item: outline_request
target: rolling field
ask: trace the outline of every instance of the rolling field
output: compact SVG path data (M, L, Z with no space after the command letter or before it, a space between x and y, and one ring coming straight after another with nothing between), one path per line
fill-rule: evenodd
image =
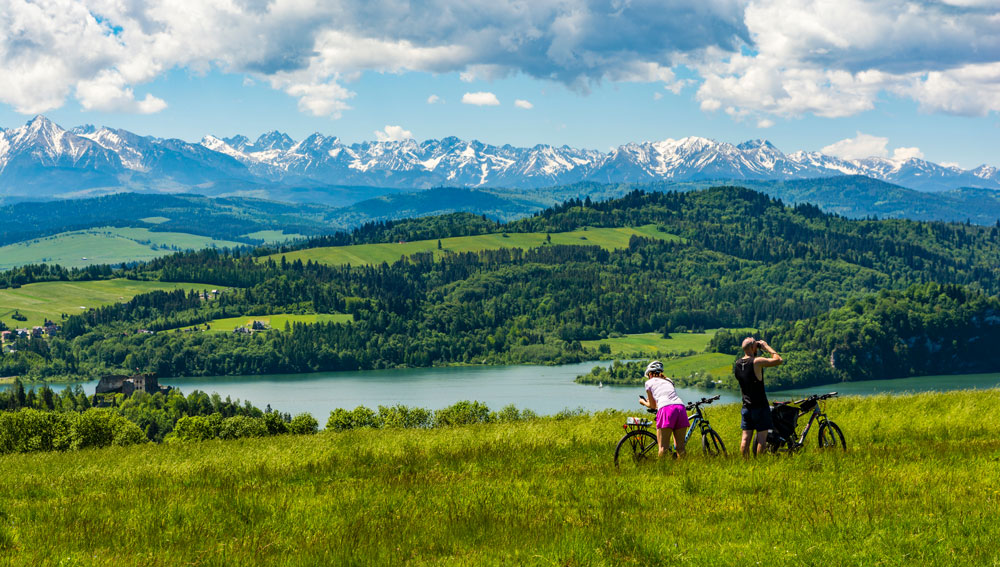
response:
M67 267L81 267L93 264L115 264L126 262L150 260L179 250L240 246L240 243L216 239L184 233L164 232L153 232L145 228L120 228L106 227L63 233L47 237L0 247L0 270L28 264L57 264Z
M353 265L376 264L384 262L392 263L405 256L421 252L433 252L437 258L448 252L460 253L505 248L530 248L545 245L547 233L509 233L505 236L499 233L483 235L440 239L442 250L437 249L437 239L397 243L366 244L336 247L321 247L268 256L278 262L283 254L289 263L296 260L317 262L332 265ZM667 240L680 239L676 236L658 231L654 224L635 228L594 228L562 233L551 233L551 243L567 245L595 245L607 249L627 248L630 237L634 235Z
M285 324L304 323L308 324L330 322L353 322L353 316L349 314L273 314L271 315L243 316L212 320L207 323L211 326L210 332L231 332L238 327L251 325L253 321L260 321L269 325L273 329L284 329Z
M698 371L704 372L716 378L720 378L731 374L735 355L716 353L700 353L695 355L663 360L665 376L684 377Z
M82 307L91 308L131 299L133 296L155 290L190 289L203 289L213 287L200 284L115 279L111 280L73 282L47 282L28 284L16 289L0 289L0 319L10 328L35 326L43 324L45 317L59 323L62 313L69 315L80 313ZM16 311L27 317L27 321L16 321L9 316Z
M278 242L283 242L289 240L306 237L305 235L293 233L286 234L281 230L261 230L243 235L244 237L261 240L269 243Z
M664 339L661 333L647 333L626 335L622 337L580 341L584 347L596 350L602 344L608 344L611 349L610 357L616 358L648 356L661 353L668 354L674 354L691 351L702 352L714 336L717 330L713 329L702 333L672 333L670 339Z
M653 462L637 470L615 470L611 459L625 413L423 430L358 430L339 433L19 455L0 456L0 552L6 565L164 566L169 565L648 565L707 566L754 565L988 566L1000 563L996 525L1000 520L1000 494L996 481L1000 434L1000 390L840 399L830 401L826 410L845 432L849 451L819 452L813 435L801 455L744 460L736 456L739 406L709 407L706 412L730 449L730 457L709 459L692 446L686 460Z

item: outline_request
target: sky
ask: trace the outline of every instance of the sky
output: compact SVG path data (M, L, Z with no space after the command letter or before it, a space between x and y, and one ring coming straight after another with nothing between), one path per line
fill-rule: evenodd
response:
M1000 163L1000 0L615 0L600 2L577 0L339 0L0 0L0 127L16 127L41 113L65 127L90 124L123 128L139 134L196 141L209 134L221 137L280 130L299 140L315 131L338 136L346 143L379 139L439 139L447 136L520 146L547 144L607 150L626 143L698 136L734 143L762 137L784 151L820 151L841 157L920 158L967 168Z

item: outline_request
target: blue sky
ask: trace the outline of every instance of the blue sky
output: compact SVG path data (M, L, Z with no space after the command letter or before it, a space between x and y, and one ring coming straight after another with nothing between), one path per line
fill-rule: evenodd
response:
M317 130L352 142L375 139L377 131L423 139L450 136L525 147L540 143L606 150L625 143L697 135L735 143L754 138L766 138L785 151L825 151L847 157L915 157L971 168L983 163L1000 166L1000 9L994 1L713 0L661 2L521 2L436 0L418 3L257 1L108 3L103 1L56 0L44 6L17 0L0 0L0 85L0 126L15 127L41 112L66 127L87 123L124 128L140 134L196 140L206 134L255 136L275 128L299 139ZM491 92L497 105L465 104L464 95Z

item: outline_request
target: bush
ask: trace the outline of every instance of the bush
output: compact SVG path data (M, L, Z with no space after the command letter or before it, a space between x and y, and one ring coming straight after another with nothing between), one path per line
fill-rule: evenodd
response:
M0 454L7 453L20 453L37 451L64 450L70 448L70 422L72 414L62 414L31 409L22 409L16 412L0 412Z
M184 416L176 424L172 434L174 439L181 441L202 441L217 438L219 429L215 427L208 417L202 416Z
M490 421L498 423L510 423L519 421L522 419L522 415L513 404L509 404L501 409L499 412L494 412L490 414Z
M223 419L219 430L218 437L225 440L252 437L261 437L269 435L268 428L264 419L245 416L235 416L229 418Z
M332 411L327 423L326 428L333 431L342 431L352 429L368 427L375 428L379 426L379 420L377 414L370 409L364 406L359 406L352 411L350 411L340 408Z
M315 434L318 430L318 421L308 413L302 413L295 416L288 425L288 431L293 434L299 435L306 434Z
M79 414L67 414L72 416L69 435L71 448L76 449L136 444L145 438L138 426L121 416L102 409L92 409Z
M398 404L392 407L379 406L378 411L378 419L380 426L388 428L423 428L430 427L432 423L432 412L423 408L409 408L404 405Z
M486 405L476 401L471 401L463 400L443 409L439 410L434 413L434 426L445 426L462 425L478 423L488 423L490 414L489 409Z
M280 413L276 412L269 412L264 414L263 419L263 423L266 429L266 435L280 435L288 432L288 428L287 424L282 417Z

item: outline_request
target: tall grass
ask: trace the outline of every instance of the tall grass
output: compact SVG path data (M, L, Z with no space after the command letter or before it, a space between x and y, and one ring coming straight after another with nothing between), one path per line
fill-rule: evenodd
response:
M10 565L371 565L411 563L421 565L998 565L1000 490L996 481L1000 467L1000 390L831 400L826 409L847 435L849 451L821 453L813 445L794 457L709 459L693 449L687 460L657 462L639 471L616 472L610 460L626 414L615 413L421 430L366 429L295 436L0 457L0 556ZM706 410L733 453L739 440L737 405Z

